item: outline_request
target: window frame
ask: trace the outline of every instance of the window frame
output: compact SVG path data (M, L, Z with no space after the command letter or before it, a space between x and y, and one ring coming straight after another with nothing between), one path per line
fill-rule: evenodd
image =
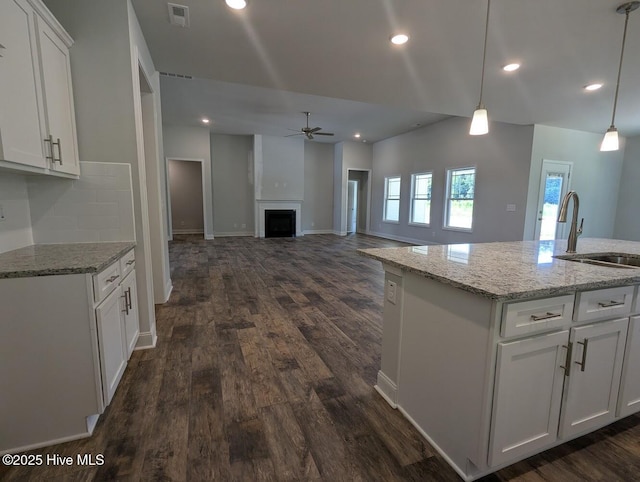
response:
M383 211L382 222L393 224L400 224L400 203L402 188L402 180L400 175L395 175L393 176L386 176L384 179L384 190L383 207ZM398 220L393 220L387 219L387 204L389 200L398 200ZM389 181L397 179L399 183L399 192L397 198L389 198L388 193Z
M432 193L433 189L433 171L424 171L420 172L411 174L411 188L409 204L409 220L408 224L412 226L425 227L430 227L431 223L431 210L432 206L431 202L433 197ZM414 200L429 200L429 223L424 223L413 221L414 209ZM416 180L418 176L424 176L429 175L431 179L430 190L427 198L417 198L415 194L415 190Z
M472 166L449 168L446 169L446 178L445 193L443 211L443 224L442 229L444 230L471 233L473 232L474 219L476 194L477 170L477 166L473 165ZM457 171L465 171L468 170L474 170L474 196L470 200L472 201L471 220L471 228L452 226L449 225L449 216L450 202L453 200L468 200L468 198L458 198L452 199L450 196L453 173Z

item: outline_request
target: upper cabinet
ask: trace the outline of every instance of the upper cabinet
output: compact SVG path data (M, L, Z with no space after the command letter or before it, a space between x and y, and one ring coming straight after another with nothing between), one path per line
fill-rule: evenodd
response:
M7 0L0 3L0 101L0 167L29 172L76 177L79 173L79 162L69 56L69 49L73 41L39 0Z

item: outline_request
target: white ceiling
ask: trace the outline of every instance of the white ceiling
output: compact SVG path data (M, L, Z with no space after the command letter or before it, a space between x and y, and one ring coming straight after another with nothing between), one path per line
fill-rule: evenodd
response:
M250 0L246 11L231 11L222 0L174 0L189 7L190 28L169 25L167 3L159 0L132 0L157 70L195 77L190 80L165 76L161 78L163 121L172 124L198 125L202 115L212 118L212 133L285 135L305 125L304 111L311 111L310 127L321 126L337 136L316 139L330 143L350 138L357 131L371 143L450 116L470 116L478 102L486 1L453 0ZM608 0L492 0L483 98L491 120L520 124L541 124L602 133L610 124L624 20L615 10L620 2ZM640 93L637 89L640 72L640 10L631 13L615 124L623 136L640 135ZM411 35L409 43L400 47L391 44L388 37L401 30ZM500 67L512 61L522 62L521 70L505 74ZM598 92L586 93L581 87L594 81L605 84Z

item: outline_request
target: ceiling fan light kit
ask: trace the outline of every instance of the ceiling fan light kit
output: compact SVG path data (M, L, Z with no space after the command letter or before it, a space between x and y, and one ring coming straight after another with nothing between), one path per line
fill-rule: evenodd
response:
M471 135L482 135L487 134L489 130L488 125L488 115L487 110L482 103L483 88L486 58L488 32L490 8L490 4L491 0L487 0L487 11L485 28L485 32L483 54L482 68L480 90L480 97L478 105L473 115L469 133Z
M611 124L609 128L606 132L604 138L600 147L600 151L617 151L619 148L618 132L615 126L615 119L621 72L623 61L629 15L633 11L640 7L640 1L633 1L622 4L616 8L616 12L620 14L625 14L625 21L620 58L615 91Z

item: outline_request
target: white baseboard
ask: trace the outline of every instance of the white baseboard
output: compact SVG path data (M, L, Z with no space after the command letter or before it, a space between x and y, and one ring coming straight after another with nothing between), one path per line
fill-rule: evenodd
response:
M60 438L58 438L46 441L3 450L0 450L0 455L9 454L16 454L27 451L44 447L61 444L72 441L90 437L92 434L93 428L89 426L87 432L84 432Z
M392 235L394 234L381 233L373 231L370 231L365 234L377 237L403 242L416 245L433 245L438 244L421 239L413 238L402 236Z
M251 231L241 231L239 232L215 232L214 235L216 237L253 237L255 232Z
M214 235L212 234L206 234L204 237L205 240L212 240L214 239Z
M164 301L161 303L165 303L169 300L173 287L171 279L168 279L168 280L165 286L164 293Z
M321 234L334 234L334 231L331 229L328 229L324 230L304 230L304 234L306 235Z
M347 235L347 231L343 231L333 230L332 233L339 236L345 236Z
M135 347L135 350L141 350L155 348L157 340L157 335L154 330L154 332L141 332Z
M380 370L377 376L377 383L374 387L376 390L394 409L397 408L397 387L395 383L390 379Z
M173 234L198 234L203 235L204 231L196 229L173 229Z

